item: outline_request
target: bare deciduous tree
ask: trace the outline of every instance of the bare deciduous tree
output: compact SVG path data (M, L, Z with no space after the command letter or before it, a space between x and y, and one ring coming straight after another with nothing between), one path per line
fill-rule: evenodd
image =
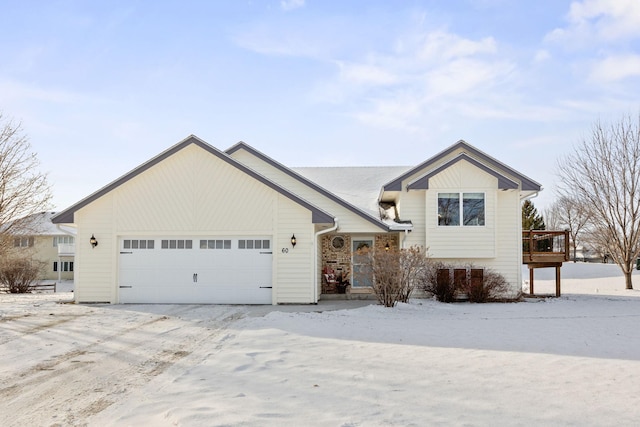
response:
M571 248L573 253L573 261L576 262L577 249L582 241L583 234L587 229L590 223L591 218L589 209L580 203L580 201L574 198L566 196L562 196L550 206L549 212L558 227L569 231Z
M0 112L0 255L4 255L9 247L13 244L13 234L18 233L23 235L29 233L31 226L28 222L33 214L48 209L51 198L51 193L46 174L39 171L39 161L20 125L4 117Z
M632 282L633 265L640 252L640 115L636 121L629 117L625 117L609 126L605 126L599 122L594 125L590 136L575 147L574 151L559 161L559 177L561 185L560 191L562 195L574 199L586 208L593 224L593 238L607 250L614 262L620 266L625 277L626 289L633 289Z

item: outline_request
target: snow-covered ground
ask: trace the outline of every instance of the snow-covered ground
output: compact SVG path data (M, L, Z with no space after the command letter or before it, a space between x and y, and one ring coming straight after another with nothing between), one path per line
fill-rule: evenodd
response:
M72 293L28 295L0 295L0 426L106 425L159 426L380 426L471 425L636 426L640 417L640 290L625 290L621 271L614 265L567 263L563 268L563 297L504 304L444 304L422 299L390 309L363 302L325 302L315 306L288 306L268 307L183 305L81 305L61 303L72 299ZM553 269L535 271L536 293L554 292ZM640 288L640 272L634 271L635 286Z

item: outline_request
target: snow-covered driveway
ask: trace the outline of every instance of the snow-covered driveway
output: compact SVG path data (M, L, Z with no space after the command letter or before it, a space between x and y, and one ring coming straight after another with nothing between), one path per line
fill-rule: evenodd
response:
M214 347L226 337L226 326L243 315L243 308L226 306L85 306L55 303L58 296L3 295L0 323L0 379L0 426L45 425L81 425L90 417L124 398L129 392L140 388L188 355L200 344ZM189 319L181 318L182 313L189 313Z
M640 290L624 291L622 278L612 266L593 267L567 264L562 298L507 304L441 304L431 300L419 300L390 309L361 302L323 303L316 306L82 305L55 303L62 295L0 295L0 426L321 426L422 426L427 425L514 426L636 426L640 416ZM537 290L553 289L554 282L541 275Z

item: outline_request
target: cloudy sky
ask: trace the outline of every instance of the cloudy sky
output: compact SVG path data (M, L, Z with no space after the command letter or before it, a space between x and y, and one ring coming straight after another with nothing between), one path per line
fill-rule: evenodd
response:
M595 121L609 122L640 114L640 0L543 0L526 2L507 0L365 0L142 1L0 0L2 36L0 40L0 111L21 123L49 176L55 192L54 207L60 211L193 133L221 150L242 140L289 166L415 165L462 139L543 184L545 191L533 202L542 208L554 199L555 164L588 134Z

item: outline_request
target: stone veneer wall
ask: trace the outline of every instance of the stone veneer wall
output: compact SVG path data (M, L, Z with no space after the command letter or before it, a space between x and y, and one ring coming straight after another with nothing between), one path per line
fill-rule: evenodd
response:
M333 269L337 275L341 274L348 281L350 277L351 263L351 245L352 239L350 234L331 234L323 235L321 243L322 247L322 271L327 267ZM384 250L387 242L392 249L398 248L399 242L399 238L397 234L383 234L378 234L374 236L374 247L379 250ZM339 293L340 291L336 285L328 285L323 276L322 281L322 294L328 294ZM336 249L331 245L332 239L337 236L344 238L344 245L341 249Z

